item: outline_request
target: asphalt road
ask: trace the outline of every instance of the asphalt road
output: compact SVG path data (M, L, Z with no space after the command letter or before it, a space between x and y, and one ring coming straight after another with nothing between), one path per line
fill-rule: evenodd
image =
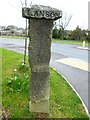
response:
M58 43L52 43L51 48L51 55L50 66L52 66L54 68L66 78L67 80L74 88L80 96L84 103L87 108L88 108L88 109L90 113L90 108L88 106L89 102L88 104L88 98L89 100L88 95L89 97L88 92L88 87L90 83L88 80L88 72L87 70L83 70L83 68L89 61L90 64L89 58L88 54L90 51L82 49L80 49L76 48L80 46L75 45L71 45ZM0 47L15 51L20 53L24 53L24 40L13 39L9 38L8 39L6 38L0 38ZM71 59L73 58L73 63L71 60L72 64L70 63L69 65L68 60L68 58L70 62ZM61 62L61 60L65 60L67 62L63 63ZM78 68L80 62L81 66L81 70L80 68ZM77 66L73 66L74 63ZM28 50L27 53L28 55ZM82 61L82 65L81 63ZM85 65L84 64L85 61Z

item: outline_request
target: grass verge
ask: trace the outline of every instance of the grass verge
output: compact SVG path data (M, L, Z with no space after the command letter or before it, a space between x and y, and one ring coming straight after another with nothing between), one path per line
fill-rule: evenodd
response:
M25 39L25 37L17 36L0 36L0 38L8 38L19 39Z
M82 46L82 42L84 41L76 40L65 40L53 39L52 42L58 42L66 44L73 44ZM90 46L90 42L89 44L86 40L86 46Z
M3 49L2 50L2 88L2 92L3 92L2 96L3 112L3 116L8 116L11 118L35 118L36 116L36 114L34 113L30 113L29 110L28 105L29 107L29 88L30 70L28 64L26 66L22 66L23 55L18 53ZM88 117L82 105L82 103L78 97L75 93L62 76L52 69L50 71L50 113L49 118L77 118L86 119L88 120Z

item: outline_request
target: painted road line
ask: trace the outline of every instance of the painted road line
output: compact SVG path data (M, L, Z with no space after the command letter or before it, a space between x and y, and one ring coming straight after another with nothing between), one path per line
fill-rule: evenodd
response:
M56 62L60 62L60 63L68 65L82 70L90 72L90 68L89 70L88 67L90 64L90 63L88 63L82 60L75 58L74 58L68 57L70 58L66 58L55 60Z

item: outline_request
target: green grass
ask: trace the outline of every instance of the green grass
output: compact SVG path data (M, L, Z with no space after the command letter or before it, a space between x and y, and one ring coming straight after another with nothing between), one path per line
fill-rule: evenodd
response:
M25 39L25 37L17 36L0 36L0 38L8 38L19 39Z
M3 92L2 97L3 111L7 113L8 114L10 118L35 118L36 116L36 114L34 113L30 113L29 110L29 81L29 76L30 70L28 64L26 66L22 66L21 64L23 59L23 55L18 53L3 49L2 50L2 89ZM85 119L84 118L88 119L88 117L82 105L82 103L78 97L69 85L62 76L55 71L51 68L50 73L50 113L49 118L81 118L81 120ZM16 70L18 71L15 71Z
M52 42L58 42L66 44L73 44L82 46L82 41L76 40L65 40L53 39ZM86 46L89 46L90 44L89 45L87 41L86 43Z

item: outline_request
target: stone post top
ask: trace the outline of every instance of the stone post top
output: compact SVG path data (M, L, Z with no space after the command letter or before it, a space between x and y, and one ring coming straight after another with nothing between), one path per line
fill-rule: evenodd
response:
M27 7L22 8L22 16L25 18L29 18L27 19L34 18L38 18L38 19L42 18L47 19L56 20L62 17L62 11L59 10L55 8L53 8L49 6L36 5L32 5L31 8L27 8Z

